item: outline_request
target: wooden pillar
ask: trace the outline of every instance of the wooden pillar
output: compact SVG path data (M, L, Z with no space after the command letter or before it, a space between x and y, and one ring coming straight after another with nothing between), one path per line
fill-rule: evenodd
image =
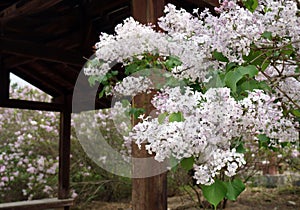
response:
M0 54L0 105L5 103L9 98L9 87L10 83L9 72L3 65L2 58Z
M167 210L167 171L158 175L142 178L132 178L132 210ZM142 94L134 97L132 103L134 107L140 108L144 108L146 111L145 115L149 115L154 108L151 103L151 100L154 94L155 93L149 94ZM135 158L144 158L151 157L148 153L145 148L145 144L142 145L142 149L139 149L137 145L134 142L132 145L132 156ZM147 165L140 165L136 167L133 163L133 175L137 174L139 171L143 171L143 174L147 174L144 172L152 169L152 167ZM139 120L133 118L133 125L138 124ZM151 174L151 172L148 173Z
M167 174L163 173L155 176L143 178L132 178L132 210L167 210ZM150 23L156 24L157 18L163 16L163 11L165 4L165 0L132 0L132 14L135 20L145 24ZM133 103L132 101L134 107L140 107L146 109L146 115L150 113L153 108L151 104L151 99L153 94L145 95L147 94L142 94L133 98ZM144 145L141 150L134 144L132 146L132 157L145 158L150 156L146 152ZM139 121L133 119L133 126ZM135 174L135 168L133 165L133 174ZM145 166L145 170L147 170L147 166Z
M69 101L67 96L64 99L64 108L62 112L60 114L60 130L59 135L60 133L59 140L59 179L58 198L60 199L64 199L69 197L69 193L70 173L70 149L71 145L70 141L71 131L71 118L70 99ZM65 207L65 210L69 209L69 207Z
M161 17L163 15L163 11L165 4L165 0L132 0L132 16L138 21L145 24L150 23L156 24L157 22L157 18Z

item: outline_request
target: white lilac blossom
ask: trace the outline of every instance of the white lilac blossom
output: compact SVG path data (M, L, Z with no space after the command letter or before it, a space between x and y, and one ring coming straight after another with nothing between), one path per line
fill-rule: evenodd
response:
M279 98L286 104L290 104L288 105L292 107L294 106L291 102L287 97L288 96L294 103L299 104L300 104L300 76L299 71L297 74L297 69L300 68L296 65L286 65L280 64L276 66L276 68L272 66L270 66L265 70L263 75L261 72L255 77L259 81L267 81L268 79L272 80L272 84L275 88L274 89Z
M146 77L139 76L139 77L128 76L122 81L117 83L114 88L114 93L117 95L126 96L130 96L134 97L135 95L149 91L149 90L154 88L154 87L150 79Z
M203 82L210 66L211 67L223 66L223 62L217 62L212 55L214 51L218 51L228 58L229 62L234 62L243 63L243 56L249 54L252 45L259 47L266 47L272 46L272 42L261 37L264 32L269 32L274 36L282 37L281 45L290 42L295 49L299 52L300 24L296 2L292 1L261 1L257 9L252 13L248 9L241 7L234 1L222 1L221 7L216 9L220 14L216 16L205 10L196 17L192 15L183 9L177 10L174 5L168 4L165 8L165 15L159 19L159 26L166 32L164 33L155 31L150 25L143 25L139 23L132 18L127 18L124 23L116 26L114 35L103 33L100 36L100 41L95 45L96 49L96 60L99 60L99 66L88 66L85 70L86 75L95 75L102 76L106 74L114 64L118 63L129 64L133 58L145 54L143 53L157 54L162 57L167 56L177 56L183 64L171 70L177 78L187 78L193 81L198 80Z
M179 57L182 63L181 69L184 69L182 77L194 80L198 78L202 78L205 76L204 72L198 70L200 68L205 71L206 66L200 65L203 61L204 57L199 51L200 49L198 43L193 39L189 39L179 36L180 34L175 35L172 37L165 33L155 31L151 26L146 26L139 23L132 18L127 18L124 23L116 26L115 30L116 34L114 35L110 35L102 33L100 37L100 41L95 45L96 49L96 59L105 63L96 68L89 66L85 69L85 75L96 75L101 76L105 75L114 64L119 63L126 65L131 62L133 57L141 55L145 53L158 54L163 57L166 56L175 56ZM178 73L178 69L174 68L175 73Z
M225 167L225 175L231 177L235 175L238 168L245 164L244 155L240 153L237 153L235 149L229 150L230 149L226 150L217 149L217 150L211 153L208 161L204 163L196 165L195 163L194 168L195 172L193 178L197 180L197 184L202 184L209 185L215 182L213 178L219 173L217 172L221 170L221 169Z
M275 97L271 97L268 95L264 94L262 90L255 90L254 92L250 92L247 98L246 98L239 102L246 111L242 117L243 125L245 130L250 131L252 135L259 134L264 134L273 139L278 139L280 142L297 141L298 137L297 131L295 128L295 123L285 118L283 118L283 114L281 108L280 110L281 104L280 102L275 102Z
M274 99L259 90L249 93L248 97L241 101L237 101L230 96L230 89L226 88L211 88L204 94L192 91L188 86L183 92L179 87L166 89L153 98L153 104L159 113L170 113L182 112L184 120L179 122L171 122L167 119L160 123L157 118L145 117L142 122L133 127L128 137L140 146L142 143L146 143L146 149L150 154L154 153L156 161L163 161L167 158L174 157L179 160L191 157L195 157L195 177L200 184L211 184L215 176L223 167L227 167L226 175L231 176L235 175L237 168L244 164L243 154L237 153L234 148L231 150L231 140L235 138L248 138L263 133L272 138L276 138L280 141L296 141L298 138L297 132L291 121L282 118L282 112L280 108L280 103L274 101Z
M159 25L172 36L179 33L185 37L190 36L190 39L197 41L201 45L199 53L207 52L204 59L210 60L212 51L216 50L224 55L232 62L243 63L243 55L248 55L252 43L258 46L265 46L265 40L261 39L263 32L271 32L273 36L277 36L284 37L292 42L299 50L299 42L294 42L300 39L300 28L299 19L297 16L298 9L296 3L292 1L261 1L259 6L252 14L248 9L240 7L233 1L223 1L220 8L215 9L220 13L219 16L214 16L207 9L199 14L199 19L194 17L184 10L176 10L175 6L169 4L165 9L166 15L160 19ZM267 8L268 12L263 11Z
M286 64L284 60L277 57L275 61L270 59L271 64L256 77L256 81L271 80L278 97L269 96L261 90L254 90L248 93L247 97L239 101L230 96L230 88L210 88L204 93L194 91L190 88L164 88L153 98L152 103L159 114L182 113L182 121L170 122L167 116L162 122L156 118L147 117L133 127L129 135L124 137L126 144L130 146L130 140L138 144L146 143L146 149L151 154L155 154L155 160L162 161L167 158L174 157L179 160L191 157L195 157L195 176L199 184L210 184L214 182L214 178L223 167L227 176L234 176L238 168L244 163L243 154L237 153L230 142L238 137L247 140L255 140L257 135L264 134L272 140L272 145L277 142L296 141L299 137L293 121L284 118L281 107L282 103L290 102L287 98L292 98L297 104L300 100L299 77L293 76L300 67L294 61ZM132 18L127 19L116 27L114 36L102 33L99 41L96 45L96 59L101 66L89 67L85 70L87 75L104 76L114 64L121 63L125 66L131 64L134 59L146 54L157 55L162 61L169 56L176 56L182 63L170 70L174 77L181 79L187 79L192 82L204 82L210 69L222 69L226 62L217 60L213 55L217 52L226 57L229 62L241 65L245 62L244 58L254 49L280 48L289 45L298 55L300 51L300 22L297 5L295 1L261 0L255 11L251 12L234 1L224 0L219 8L215 9L218 15L211 14L208 9L194 16L183 9L178 9L173 5L169 4L164 8L165 15L158 20L159 27L165 32L157 32L150 26L143 25L137 22ZM138 93L145 92L151 87L150 83L140 78L127 77L121 81L114 87L114 91L122 95L134 95ZM124 109L123 105L115 103L117 107ZM264 33L269 33L271 38L264 37Z

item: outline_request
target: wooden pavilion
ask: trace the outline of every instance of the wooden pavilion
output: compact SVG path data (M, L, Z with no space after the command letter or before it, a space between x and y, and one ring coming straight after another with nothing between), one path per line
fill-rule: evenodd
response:
M109 98L98 100L89 88L87 79L80 81L85 88L78 90L83 99L72 109L72 96L77 79L85 62L93 53L92 46L97 42L100 32L112 33L115 26L127 17L131 16L143 23L151 22L155 23L157 17L161 16L165 4L170 3L190 11L194 8L212 7L217 5L218 0L97 0L0 0L0 107L60 112L61 116L60 125L59 150L59 172L58 195L57 199L0 204L0 209L42 209L62 207L69 209L73 202L69 197L70 137L71 113L84 111L85 98L92 98L95 102L95 108L107 108L110 104ZM52 103L39 102L11 99L9 93L10 73L15 74L53 97Z

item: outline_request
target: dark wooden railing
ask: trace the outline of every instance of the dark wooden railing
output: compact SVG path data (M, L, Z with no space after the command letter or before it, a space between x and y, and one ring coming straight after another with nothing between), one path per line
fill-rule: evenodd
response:
M65 199L52 198L48 199L44 199L27 201L20 201L16 202L4 203L0 204L0 209L3 210L38 210L54 208L61 208L68 209L68 207L73 206L74 200L72 199Z

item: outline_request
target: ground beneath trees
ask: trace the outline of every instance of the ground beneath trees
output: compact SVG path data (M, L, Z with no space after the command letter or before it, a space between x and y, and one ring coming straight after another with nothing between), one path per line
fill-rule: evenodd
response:
M289 210L300 210L300 188L284 189L277 189L255 188L247 188L240 196L236 202L228 201L227 204L226 210ZM195 203L189 195L186 194L181 196L176 196L168 198L168 206L169 210L191 210L204 209L196 206ZM130 203L117 203L97 202L93 202L90 206L86 206L79 209L100 210L130 210Z

